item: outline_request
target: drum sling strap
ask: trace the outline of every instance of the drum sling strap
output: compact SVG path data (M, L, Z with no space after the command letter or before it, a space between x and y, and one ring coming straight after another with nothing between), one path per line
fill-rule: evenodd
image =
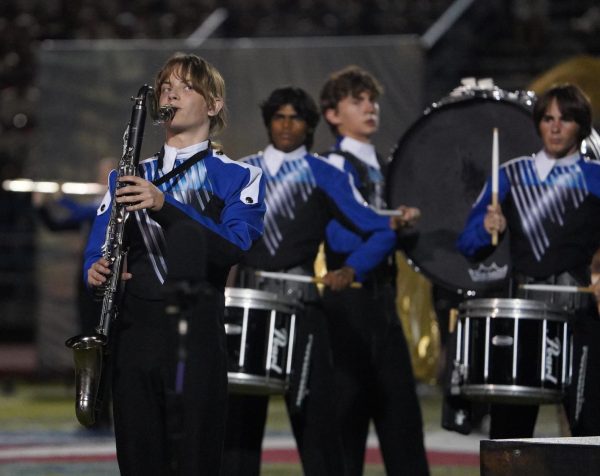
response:
M349 152L341 150L335 150L322 154L323 156L327 156L331 154L336 154L341 156L351 164L357 172L361 183L359 188L357 187L359 191L368 202L372 205L376 204L376 195L378 194L375 183L370 179L368 166L366 164L353 154ZM385 178L387 168L387 164L377 153L377 160L380 166L381 172Z

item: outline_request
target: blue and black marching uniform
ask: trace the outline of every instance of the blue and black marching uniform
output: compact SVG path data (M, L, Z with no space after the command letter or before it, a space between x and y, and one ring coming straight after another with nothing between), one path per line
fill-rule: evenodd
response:
M428 469L423 440L422 419L406 340L396 312L393 255L396 245L394 240L394 246L387 249L373 265L373 269L362 277L364 282L362 289L347 289L340 292L325 290L324 301L334 357L337 411L341 423L345 456L349 475L362 475L370 420L374 422L387 474L427 475ZM327 155L330 162L350 175L367 202L373 207L382 209L386 207L383 195L385 186L384 180L385 164L376 154L374 146L341 136L335 146ZM328 269L336 269L362 242L362 238L335 220L327 228L326 254Z
M600 214L600 163L585 159L578 153L559 159L549 158L543 150L531 157L519 157L501 165L499 172L498 195L509 233L512 272L511 297L529 298L559 304L575 312L577 320L573 323L574 345L573 375L566 402L571 431L574 436L600 435L600 381L595 377L600 369L600 328L595 303L589 297L575 294L518 291L518 284L531 283L560 284L587 286L590 282L590 265L592 257L600 245L600 223L597 218ZM464 255L473 259L483 259L492 251L491 236L483 226L488 204L491 203L491 185L488 180L473 208L456 245ZM492 405L491 438L532 437L538 406Z
M227 370L223 314L224 310L223 291L229 268L238 261L262 233L264 210L264 186L260 169L233 161L212 149L206 141L180 150L165 145L161 153L139 164L139 176L155 183L164 194L165 201L161 211L140 210L130 216L126 235L128 243L127 270L134 276L125 283L119 315L110 334L114 345L113 366L113 399L118 461L122 475L169 474L173 455L169 451L177 451L180 474L218 474L221 460L227 393ZM206 281L205 291L194 303L189 322L183 391L183 416L174 410L175 324L165 314L165 284L169 285L169 269L174 260L185 261L186 252L190 255L201 251L206 261L206 270L193 270ZM101 256L109 219L116 174L113 170L110 177L110 191L99 208L85 253L84 274ZM185 237L173 235L189 225L194 232ZM183 249L175 249L168 244L176 239ZM204 243L205 250L195 250Z
M324 158L308 153L304 146L286 154L270 145L260 154L242 159L245 163L254 165L262 169L266 184L266 212L264 235L244 258L238 274L238 285L278 292L287 296L294 296L303 302L303 310L297 320L290 390L285 397L293 431L301 457L305 475L345 475L341 442L335 419L333 376L327 328L316 286L285 282L281 283L255 280L253 270L257 269L309 275L314 275L314 263L320 243L324 241L327 224L335 217L361 237L363 244L348 255L345 264L354 268L359 278L368 274L372 267L387 255L395 242L395 233L389 228L389 220L376 214L368 207L347 176L329 164ZM260 454L268 401L268 397L232 396L230 400L225 455L225 475L241 474L245 476L258 475L260 471Z

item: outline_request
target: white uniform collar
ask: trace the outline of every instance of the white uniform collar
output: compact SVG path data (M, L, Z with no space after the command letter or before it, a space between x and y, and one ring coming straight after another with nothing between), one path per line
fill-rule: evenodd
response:
M361 142L355 139L346 136L339 142L339 148L343 151L349 152L368 165L378 170L381 168L377 159L375 148L373 144Z
M207 149L209 142L207 139L206 141L188 146L179 150L166 144L164 146L164 152L162 170L164 173L168 173L173 169L176 159L185 160L199 152Z
M293 151L286 153L277 149L271 144L266 147L263 153L264 162L269 174L273 176L276 175L284 161L296 160L297 159L303 157L307 154L307 150L304 145Z
M579 151L573 154L559 159L550 158L543 149L534 156L534 161L537 174L540 181L544 181L555 166L568 166L574 164L579 160L580 156Z

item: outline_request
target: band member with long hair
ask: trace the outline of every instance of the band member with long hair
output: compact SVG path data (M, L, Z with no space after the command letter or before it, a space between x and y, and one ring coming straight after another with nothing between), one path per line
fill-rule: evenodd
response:
M139 174L118 178L127 185L115 190L115 171L110 176L111 191L99 209L86 250L84 270L88 287L101 289L111 272L111 264L102 257L112 200L122 203L132 215L127 232L129 246L120 313L111 333L113 348L113 402L118 463L122 475L218 475L220 471L225 424L227 387L223 292L229 268L238 261L262 233L264 212L262 171L250 165L233 161L212 147L209 137L225 125L225 84L217 68L196 55L176 54L169 59L158 73L155 82L159 106L170 106L176 113L164 124L166 139L161 152L139 164ZM173 282L171 273L175 268L181 274L190 271L189 281L202 284L193 295L185 336L184 373L176 373L177 352L181 350L174 322L165 314L165 292Z

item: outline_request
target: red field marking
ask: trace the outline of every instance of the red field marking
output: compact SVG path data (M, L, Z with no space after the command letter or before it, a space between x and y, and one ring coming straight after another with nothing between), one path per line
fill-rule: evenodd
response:
M25 462L30 463L69 462L104 462L116 460L116 456L113 452L97 454L92 453L86 454L52 454L47 448L38 455L31 451L32 446L11 447L3 447L0 453L0 464ZM479 454L439 451L428 451L427 456L430 466L479 466ZM299 464L300 460L297 450L293 448L279 448L275 449L265 449L262 453L262 463L280 463ZM378 448L368 448L365 457L365 464L383 464L381 454ZM27 454L21 454L24 449L28 449Z

